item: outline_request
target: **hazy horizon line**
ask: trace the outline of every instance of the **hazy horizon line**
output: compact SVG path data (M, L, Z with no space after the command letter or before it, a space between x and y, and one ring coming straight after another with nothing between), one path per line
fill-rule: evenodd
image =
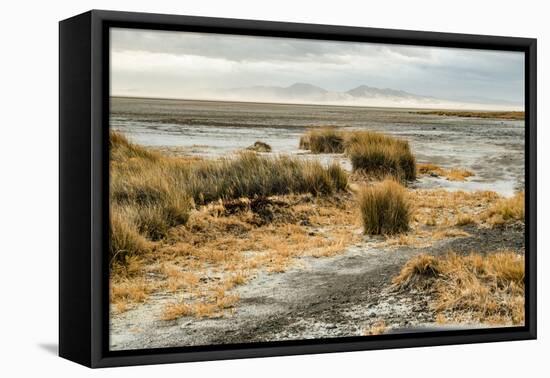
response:
M155 100L184 101L211 102L239 103L256 104L279 105L320 106L344 107L361 108L386 109L419 110L442 110L467 111L485 111L489 112L508 111L514 111L525 112L524 106L520 109L484 108L464 108L442 107L418 107L396 106L386 105L388 106L365 105L339 104L300 102L281 102L259 101L216 99L187 98L179 97L153 96L136 96L121 94L111 94L109 98L121 98L132 99Z

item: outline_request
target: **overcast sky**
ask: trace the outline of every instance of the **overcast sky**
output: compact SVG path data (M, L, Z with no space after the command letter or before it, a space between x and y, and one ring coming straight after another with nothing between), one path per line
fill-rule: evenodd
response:
M456 100L464 100L482 98L524 103L524 54L517 52L502 52L460 49L290 39L180 32L111 28L111 95L181 98L193 98L193 94L209 90L255 86L288 86L298 82L311 84L333 91L345 91L361 85L402 90L416 94Z

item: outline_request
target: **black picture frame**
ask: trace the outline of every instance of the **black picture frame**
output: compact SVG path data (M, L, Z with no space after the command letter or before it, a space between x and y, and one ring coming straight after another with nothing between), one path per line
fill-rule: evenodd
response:
M320 353L518 340L535 339L537 326L536 305L536 39L320 25L152 14L93 10L59 22L59 153L60 163L59 285L59 356L90 367L100 367ZM398 334L330 339L136 350L132 351L108 351L108 264L105 251L108 245L108 216L109 41L107 32L109 27L116 27L315 39L497 50L525 52L525 120L526 124L525 159L526 211L526 324L522 327Z

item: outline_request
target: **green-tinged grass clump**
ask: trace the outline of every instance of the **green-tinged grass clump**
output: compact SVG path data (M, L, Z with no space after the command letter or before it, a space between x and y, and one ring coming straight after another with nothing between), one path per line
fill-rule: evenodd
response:
M150 243L138 232L137 228L126 215L124 209L118 208L112 208L110 218L111 218L110 227L111 236L110 241L109 256L110 262L118 262L125 263L126 257L138 255L148 252L150 249Z
M220 199L227 199L263 197L293 193L311 193L316 195L331 194L339 190L343 190L347 185L347 176L342 168L335 165L325 168L318 162L298 159L286 156L272 157L263 157L253 153L245 152L234 158L223 159L215 161L202 161L176 169L174 176L181 176L181 184L187 193L191 195L199 205Z
M196 206L219 200L262 197L294 193L311 193L315 195L328 195L347 188L347 174L337 163L326 168L318 162L284 156L274 157L266 157L247 151L233 157L216 160L195 160L165 156L132 143L120 134L112 132L110 142L111 166L110 175L111 227L111 245L110 252L112 256L123 256L141 253L151 247L148 243L166 238L173 227L185 225L192 211Z
M412 180L416 179L416 160L407 141L395 138L378 133L365 131L358 131L351 134L347 140L347 146L346 151L351 161L353 170L381 177L389 175L401 180Z
M411 217L411 207L404 187L394 180L388 179L371 186L364 187L359 193L359 207L363 223L364 233L373 235L390 234L395 234L405 232L409 229L409 224Z
M344 133L328 127L326 128L321 128L308 131L307 133L300 138L299 147L301 149L309 150L313 153L343 153L345 149L344 137Z

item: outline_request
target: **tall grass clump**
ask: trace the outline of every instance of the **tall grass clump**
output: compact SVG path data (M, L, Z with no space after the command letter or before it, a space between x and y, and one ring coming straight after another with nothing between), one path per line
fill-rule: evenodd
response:
M168 230L172 227L185 224L194 206L192 198L184 191L180 190L178 183L166 175L162 160L159 160L147 170L146 164L140 169L120 168L111 172L110 196L112 204L125 208L125 215L136 227L141 234L152 240L159 240L167 236ZM158 170L150 169L154 166L158 166Z
M249 152L243 152L234 158L228 158L215 161L201 161L186 167L179 167L173 175L181 177L181 185L194 199L196 203L202 204L221 199L235 199L243 197L257 197L295 193L311 193L317 195L327 195L346 188L347 184L347 173L339 166L333 165L327 168L323 167L319 162L299 159L286 156L272 157L265 157Z
M388 234L394 234L404 232L408 230L412 212L410 204L404 187L394 180L388 179L371 186L365 187L361 190L358 196L360 212L362 217L364 233L373 235Z
M110 253L112 262L124 263L127 257L143 254L151 251L151 241L156 241L166 237L171 228L186 223L194 206L192 198L185 192L180 190L176 182L167 174L170 164L169 160L154 152L129 142L123 135L111 131L110 138Z
M127 257L144 254L149 251L150 247L149 243L138 231L136 227L125 213L124 209L117 207L111 209L111 216L110 231L111 235L109 247L109 260L112 262L120 262L124 263Z
M412 180L416 179L416 160L407 141L395 138L378 133L366 131L357 131L351 133L346 140L346 151L351 161L353 170L381 177L389 175L401 180Z
M344 137L344 133L336 130L333 128L320 128L318 129L310 130L300 138L299 147L301 149L309 150L313 153L343 153L345 149Z
M159 161L160 155L154 152L132 143L124 136L120 133L111 131L110 134L109 145L110 143L110 159L113 161L123 161L134 158L143 159L147 161Z

